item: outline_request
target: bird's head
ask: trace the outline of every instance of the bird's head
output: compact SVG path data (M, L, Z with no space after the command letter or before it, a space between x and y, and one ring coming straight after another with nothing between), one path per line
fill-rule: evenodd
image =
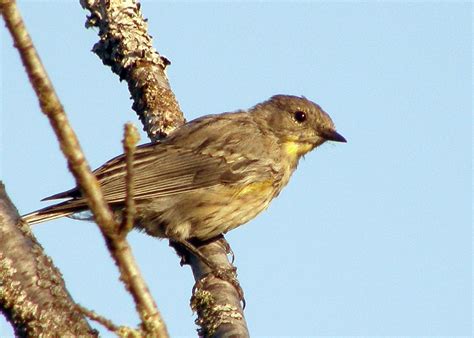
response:
M330 117L320 106L304 97L291 96L287 95L277 95L272 97L268 100L255 106L251 111L254 115L257 121L269 131L275 134L286 151L295 155L301 156L327 141L346 142L346 140L343 136L336 132L334 124Z

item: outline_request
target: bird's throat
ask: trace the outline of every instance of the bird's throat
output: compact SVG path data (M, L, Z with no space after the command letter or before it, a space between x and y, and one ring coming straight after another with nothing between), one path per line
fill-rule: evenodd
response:
M312 150L314 147L314 145L309 143L304 143L293 141L289 141L284 143L283 148L283 152L284 150L285 154L297 161L300 157L304 155L308 152Z

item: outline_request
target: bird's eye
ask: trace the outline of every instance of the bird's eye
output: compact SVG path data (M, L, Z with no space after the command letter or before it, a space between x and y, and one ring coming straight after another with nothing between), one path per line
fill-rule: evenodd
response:
M302 123L306 121L307 117L306 113L302 111L296 111L294 114L294 118L297 122Z

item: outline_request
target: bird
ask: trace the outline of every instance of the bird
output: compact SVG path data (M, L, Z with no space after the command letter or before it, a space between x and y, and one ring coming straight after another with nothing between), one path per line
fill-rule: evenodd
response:
M268 207L270 203L288 183L301 158L312 150L328 141L347 142L345 138L337 132L329 115L317 104L302 96L276 95L247 110L202 116L179 127L162 140L137 147L133 160L134 174L134 191L133 196L136 206L134 227L154 237L165 238L181 243L193 240L204 241L226 233L248 222ZM122 154L108 161L93 172L99 182L105 199L110 206L117 221L121 221L124 213L126 194L126 156ZM61 202L25 215L21 218L31 225L66 216L79 219L94 220L88 209L86 198L82 194L78 186L72 189L47 197L43 200L67 199Z

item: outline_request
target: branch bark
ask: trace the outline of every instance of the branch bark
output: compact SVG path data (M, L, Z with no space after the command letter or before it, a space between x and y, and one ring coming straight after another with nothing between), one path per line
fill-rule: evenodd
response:
M196 323L201 327L198 331L201 336L208 337L249 337L249 334L243 311L243 308L240 300L243 295L239 293L240 287L238 282L236 272L234 283L217 277L211 272L208 266L194 256L190 256L190 263L196 283L193 291L193 295L191 301L191 308L199 314ZM206 244L199 247L200 252L222 269L230 270L235 269L228 259L227 253L230 248L224 237Z
M82 192L87 199L88 205L103 235L110 252L120 270L121 278L133 297L142 322L142 329L146 335L164 337L168 336L166 328L146 285L140 273L125 237L120 234L119 225L115 222L111 211L101 192L98 181L92 173L86 161L75 134L68 121L65 113L35 49L14 1L3 0L1 4L2 14L15 43L31 83L39 100L40 106L43 112L48 118L57 136L63 153L67 159L69 168Z
M46 332L53 333L62 336L97 336L97 332L90 327L82 313L77 307L66 288L60 272L53 264L50 258L44 253L43 249L33 236L28 225L22 222L17 210L6 194L4 186L0 181L0 309L14 326L16 336L22 337L27 336L33 337L40 336Z
M137 113L143 124L144 128L151 140L155 141L167 136L171 131L185 122L184 118L165 73L165 69L170 63L167 59L161 56L152 46L152 40L147 31L147 24L141 13L140 6L135 0L109 0L106 6L102 0L81 0L81 5L90 12L86 26L98 28L100 40L94 45L93 50L99 57L105 65L110 66L112 71L119 76L120 80L126 81L134 103L132 107Z

